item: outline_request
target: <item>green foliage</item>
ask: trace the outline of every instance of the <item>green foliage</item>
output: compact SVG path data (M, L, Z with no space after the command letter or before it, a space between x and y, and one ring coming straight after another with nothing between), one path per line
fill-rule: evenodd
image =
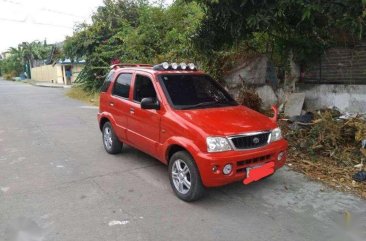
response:
M18 56L13 56L13 55L1 61L0 60L0 64L1 74L2 74L4 78L9 80L18 75L22 72L23 68L21 60L16 57Z
M13 47L9 48L9 57L1 61L0 66L2 74L13 77L17 76L25 70L23 68L26 63L32 68L35 60L43 60L47 58L51 49L51 47L45 42L43 43L39 41L34 41L29 43L28 42L24 42L18 45L18 47Z
M248 50L254 50L268 55L280 66L285 66L290 52L294 54L295 60L304 65L318 56L326 48L335 44L341 44L350 45L365 37L364 29L366 13L364 0L312 0L308 1L302 0L279 0L275 1L261 0L190 0L200 4L205 10L205 17L194 41L196 48L209 58L221 51L231 52L235 46L245 44Z
M87 90L94 91L99 89L103 80L102 76L106 74L110 65L115 62L132 63L159 63L163 61L185 61L192 60L193 56L191 45L191 39L199 25L203 15L201 8L195 3L191 3L187 4L182 1L177 1L169 7L151 5L146 1L110 0L104 0L104 6L98 8L97 12L92 17L93 23L90 25L85 24L78 26L73 36L67 38L64 44L64 52L66 56L75 59L82 58L86 60L87 64L76 80Z
M238 63L259 54L265 54L272 60L277 68L282 73L288 69L290 53L294 55L294 60L304 66L318 57L324 49L336 44L351 45L365 37L365 0L312 0L308 1L298 0L178 0L168 7L161 5L151 4L146 0L104 0L104 5L98 8L92 17L92 24L80 24L76 28L73 36L67 38L64 44L65 57L73 59L85 59L87 64L76 80L87 90L94 91L99 89L110 64L118 62L127 63L158 63L164 61L194 61L218 80L222 80L223 74Z

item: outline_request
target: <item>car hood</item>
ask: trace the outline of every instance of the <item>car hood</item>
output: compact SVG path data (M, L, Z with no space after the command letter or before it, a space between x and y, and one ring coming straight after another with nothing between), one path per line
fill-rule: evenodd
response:
M176 112L180 117L189 122L189 124L194 128L204 132L206 136L215 135L219 135L226 136L249 132L263 131L272 129L276 127L276 123L269 118L259 113L244 106L233 106L229 107L213 108L187 110L177 110Z

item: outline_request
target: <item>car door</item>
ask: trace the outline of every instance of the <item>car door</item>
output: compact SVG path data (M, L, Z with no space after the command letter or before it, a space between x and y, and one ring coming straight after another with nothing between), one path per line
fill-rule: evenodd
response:
M115 131L120 140L126 140L127 136L126 132L127 128L131 101L129 100L130 94L131 84L133 73L120 73L116 78L111 92L111 96L109 101L110 109L111 107L111 112L115 120L117 127Z
M130 113L128 123L127 140L139 149L153 156L158 157L158 153L157 150L159 145L160 131L160 127L161 113L163 113L163 109L157 110L150 110L142 109L140 103L143 98L150 97L159 99L158 95L151 77L146 74L142 74L136 73L134 82L133 87L133 100L131 104Z

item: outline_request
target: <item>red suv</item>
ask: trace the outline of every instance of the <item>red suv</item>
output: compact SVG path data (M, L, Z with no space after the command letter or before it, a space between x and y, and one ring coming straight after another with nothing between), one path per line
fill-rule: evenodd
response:
M283 138L274 118L270 118L239 104L215 81L209 75L197 70L193 64L172 64L165 63L154 66L146 65L114 65L101 88L100 105L98 116L99 125L103 136L103 143L106 151L112 155L120 152L124 143L136 148L150 155L168 165L170 183L176 195L181 199L187 201L192 201L201 197L207 187L214 187L240 181L246 184L271 175L285 163L288 144Z

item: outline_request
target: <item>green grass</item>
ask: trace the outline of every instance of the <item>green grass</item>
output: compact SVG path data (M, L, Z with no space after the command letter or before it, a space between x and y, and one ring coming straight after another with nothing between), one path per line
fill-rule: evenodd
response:
M91 93L84 90L79 86L73 86L66 94L68 97L79 100L92 105L99 106L99 93Z

